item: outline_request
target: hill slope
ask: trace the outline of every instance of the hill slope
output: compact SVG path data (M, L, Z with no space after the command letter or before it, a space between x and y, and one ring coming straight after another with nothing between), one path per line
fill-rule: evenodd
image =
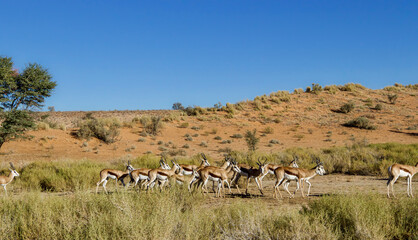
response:
M95 118L112 118L121 125L118 141L108 145L93 137L89 140L76 138L73 133L78 130L77 123L83 120L88 112L60 112L38 113L38 115L50 115L39 126L39 130L28 132L34 137L30 140L15 141L4 144L0 151L0 161L14 160L29 161L43 159L80 159L84 158L102 160L118 159L127 155L135 156L150 152L157 154L166 152L174 156L191 155L201 152L217 157L230 150L247 151L247 146L244 137L246 130L257 129L257 134L260 138L258 149L265 152L276 152L289 147L309 147L318 148L350 144L354 141L365 140L371 143L396 142L403 143L418 143L417 127L418 91L417 85L405 87L397 85L378 90L371 90L355 84L347 84L343 86L328 86L323 89L316 85L306 91L298 90L291 94L280 91L250 100L215 108L190 108L186 111L174 110L89 112ZM143 128L139 118L155 115L162 116L164 120L160 133L155 136L140 136ZM367 120L377 129L369 130L342 126L346 122L359 117ZM339 112L340 106L351 102L355 108L347 114ZM395 104L390 103L388 95L397 95ZM58 126L62 129L51 129L44 125Z

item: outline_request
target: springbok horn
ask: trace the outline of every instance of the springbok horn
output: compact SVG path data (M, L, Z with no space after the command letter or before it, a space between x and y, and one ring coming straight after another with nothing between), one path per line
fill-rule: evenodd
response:
M12 162L9 162L10 165L13 170L15 170L15 168Z
M204 153L201 153L201 155L205 161L207 159Z

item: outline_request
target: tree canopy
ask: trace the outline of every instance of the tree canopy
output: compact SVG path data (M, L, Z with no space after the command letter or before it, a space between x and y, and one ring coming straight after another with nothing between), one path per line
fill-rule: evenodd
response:
M37 63L29 63L21 73L20 73L14 68L12 59L7 57L0 57L0 106L2 110L25 110L42 107L44 102L45 98L51 96L52 91L56 86L56 82L51 81L52 77L47 70Z
M29 129L34 127L34 121L28 110L31 110L42 107L46 97L49 97L56 86L56 82L51 81L52 77L49 73L47 69L36 63L30 63L20 72L15 68L12 59L8 57L0 57L0 123L0 147L6 142L15 139L25 137L25 132Z

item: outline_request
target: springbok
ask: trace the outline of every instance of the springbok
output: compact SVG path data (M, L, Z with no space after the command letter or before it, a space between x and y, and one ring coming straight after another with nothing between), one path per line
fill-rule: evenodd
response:
M2 185L5 191L6 196L8 196L7 190L6 188L7 184L8 184L16 177L20 176L18 172L16 170L13 164L14 163L9 162L11 168L8 169L12 172L10 172L9 176L0 176L0 185Z
M256 163L259 167L256 169L252 167L248 167L243 165L239 166L240 172L235 174L234 178L231 180L231 184L233 181L239 193L240 191L238 185L238 180L239 180L241 176L247 177L246 187L246 191L245 194L248 195L248 188L249 182L251 178L254 178L261 195L264 195L262 190L262 186L260 177L265 175L265 174L268 170L268 166L266 163L266 159L262 164L259 158Z
M269 171L264 172L264 174L260 177L258 178L262 181L265 176L269 174L275 175L274 174L274 170L278 168L278 167L282 167L282 165L271 164L267 164L267 170ZM288 167L299 168L298 164L297 163L298 158L296 155L294 158L288 166ZM261 183L262 185L262 182Z
M301 181L305 181L309 186L307 196L309 196L311 186L310 179L317 175L322 175L326 173L323 167L323 164L317 161L317 165L311 169L306 169L287 167L280 167L275 170L276 182L274 188L274 192L273 197L277 199L277 191L282 199L282 196L280 192L279 187L284 182L284 187L291 197L293 197L301 185L301 191L302 197L304 197L303 188ZM297 187L294 192L293 195L289 192L288 187L289 182L293 180L298 182Z
M239 174L240 170L235 161L230 161L231 165L228 169L224 169L219 167L210 166L203 168L196 172L200 175L199 176L203 183L202 186L202 190L207 194L207 190L206 185L209 179L210 180L216 182L218 182L218 185L216 195L217 197L221 197L222 193L221 188L222 188L225 198L225 192L224 183L226 183L230 192L230 185L228 181L230 171L238 172Z
M198 169L206 166L210 166L210 165L204 153L201 153L201 164L199 166L195 165L191 165L181 164L179 165L181 166L183 170L182 169L182 174L188 176L193 174L193 170L197 170Z
M172 177L178 172L181 172L182 169L181 168L176 162L172 161L173 167L169 170L157 168L158 169L151 169L153 170L149 171L148 176L147 191L151 186L152 188L157 180L162 183L160 185L160 190L162 190L164 184Z
M418 172L418 163L414 166L398 164L394 164L388 168L389 178L387 184L387 197L390 198L390 187L391 185L393 195L396 199L393 188L394 183L396 182L399 177L407 177L407 193L408 197L413 197L412 188L412 179L414 175Z
M100 171L100 180L97 184L96 191L96 193L98 193L98 189L101 183L102 185L107 195L108 192L106 188L106 185L109 178L114 179L115 179L116 187L116 189L118 185L118 181L121 181L122 185L125 186L124 179L125 177L129 175L130 172L134 170L130 163L130 161L129 160L125 171L118 170L112 169L104 169Z
M131 183L135 182L134 187L134 189L137 185L139 181L142 181L141 188L147 184L149 170L150 171L153 169L145 168L140 168L138 169L134 169L134 170L130 172L130 177L131 179L129 183L128 184L128 188ZM172 168L165 162L163 158L161 158L159 163L161 169L165 169L168 170Z
M210 166L202 166L198 168L194 170L193 171L193 177L189 183L189 184L188 188L190 192L191 191L192 185L197 182L197 187L198 187L203 183L201 177L200 179L200 175L197 173L202 169ZM231 164L231 160L229 156L228 155L226 155L223 164L219 167L226 170ZM214 189L214 186L213 187Z

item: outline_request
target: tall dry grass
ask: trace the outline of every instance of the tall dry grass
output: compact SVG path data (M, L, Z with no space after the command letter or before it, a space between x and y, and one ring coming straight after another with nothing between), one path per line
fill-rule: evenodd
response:
M157 192L148 194L123 191L109 195L99 194L98 195L83 191L68 195L48 194L37 192L28 192L8 198L0 198L0 212L2 219L0 239L210 239L416 239L418 231L418 199L410 199L388 200L382 196L370 195L340 195L323 197L317 200L310 201L308 205L299 210L295 208L273 207L261 199L231 199L227 202L210 202L200 194L190 195L185 188L176 187L161 193Z

